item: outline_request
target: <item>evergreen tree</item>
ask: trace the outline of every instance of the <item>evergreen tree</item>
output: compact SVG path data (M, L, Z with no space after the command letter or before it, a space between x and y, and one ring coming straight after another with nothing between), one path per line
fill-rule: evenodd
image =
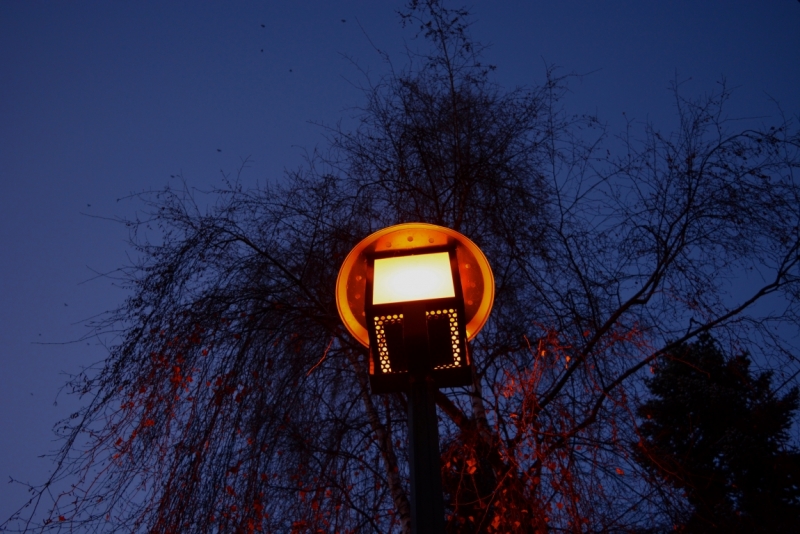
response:
M726 357L710 335L703 335L694 343L682 345L667 355L647 384L653 398L639 407L638 414L643 420L637 458L656 476L683 490L692 509L679 522L686 532L800 532L800 454L788 445L792 417L798 406L798 390L795 386L782 396L771 387L772 372L753 373L748 353Z

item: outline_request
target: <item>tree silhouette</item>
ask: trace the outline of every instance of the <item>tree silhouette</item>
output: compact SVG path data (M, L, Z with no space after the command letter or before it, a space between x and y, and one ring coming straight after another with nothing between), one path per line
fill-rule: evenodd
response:
M676 347L658 363L654 377L646 382L653 398L640 406L638 413L642 419L638 458L658 477L683 490L692 509L684 526L686 532L797 532L800 528L800 452L787 446L792 418L798 406L798 387L793 387L780 397L771 387L772 372L752 373L750 357L745 353L727 359L712 338L706 334L694 342Z
M341 326L333 297L337 271L349 250L367 234L387 225L418 220L450 227L471 238L487 254L496 278L495 306L489 322L470 347L475 364L473 385L437 394L448 531L457 532L621 531L669 521L670 504L681 497L634 462L631 444L637 434L636 405L644 374L656 360L703 332L755 340L762 346L785 346L772 327L779 322L797 323L800 206L798 132L790 120L762 130L731 131L722 111L727 91L692 101L675 92L680 129L669 135L648 127L641 139L612 140L595 117L566 114L561 104L568 80L551 68L543 85L507 91L491 82L492 67L480 63L481 46L468 38L468 12L446 8L436 0L410 1L401 19L420 39L404 68L388 65L386 77L366 81L365 100L356 129L329 128L330 147L277 185L246 187L239 177L229 177L222 188L204 196L188 186L140 195L144 213L128 223L137 261L122 272L132 295L121 307L93 326L102 334L116 336L106 361L72 380L73 391L88 397L86 407L57 428L64 439L53 477L33 490L30 506L3 524L7 529L160 532L409 532L406 395L370 395L366 351ZM757 268L765 281L739 300L729 298L726 283L746 268ZM787 298L785 312L762 317L751 310L753 303L774 293ZM768 363L791 375L799 369L789 353L774 350Z

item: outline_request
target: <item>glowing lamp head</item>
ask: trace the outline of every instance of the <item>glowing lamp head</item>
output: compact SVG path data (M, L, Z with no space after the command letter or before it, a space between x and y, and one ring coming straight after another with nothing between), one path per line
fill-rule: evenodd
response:
M373 394L405 390L411 381L432 377L437 387L453 387L471 384L472 376L467 341L475 336L486 322L493 302L494 282L489 264L480 249L462 234L443 227L422 223L407 223L379 230L361 241L345 259L337 279L336 297L339 314L350 333L360 342L370 348L370 382Z

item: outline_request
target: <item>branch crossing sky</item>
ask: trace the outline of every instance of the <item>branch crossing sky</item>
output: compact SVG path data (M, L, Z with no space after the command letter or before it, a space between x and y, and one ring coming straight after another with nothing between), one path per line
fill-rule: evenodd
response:
M247 158L245 184L280 180L283 169L301 166L304 152L324 147L323 129L309 122L351 124L361 99L362 70L376 79L386 70L375 48L390 53L396 66L405 65L404 46L416 47L412 31L401 29L395 12L403 3L366 1L228 2L54 2L11 0L0 2L0 491L0 523L27 498L25 489L8 478L40 484L53 466L41 456L54 448L52 424L76 410L80 401L58 390L66 375L102 359L107 351L97 339L80 339L88 332L81 322L120 304L127 295L115 285L113 270L127 263L127 228L108 219L132 215L142 206L126 196L176 183L179 174L200 190L218 184L222 174L234 173ZM494 80L507 87L542 82L548 63L581 75L573 80L567 106L577 112L595 113L614 130L631 120L636 128L649 119L668 131L674 126L673 100L667 89L673 79L683 81L686 95L706 94L724 76L735 91L729 114L759 124L775 120L780 108L796 118L800 112L800 5L795 0L716 0L520 1L496 2L470 1L474 14L473 37L490 46L485 62L498 65Z

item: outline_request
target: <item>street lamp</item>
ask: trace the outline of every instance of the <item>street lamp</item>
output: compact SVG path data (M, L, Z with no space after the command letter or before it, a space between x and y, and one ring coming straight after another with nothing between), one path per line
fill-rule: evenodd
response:
M409 396L409 433L411 469L412 531L442 533L444 526L443 498L441 484L438 426L435 409L436 388L464 386L472 382L470 357L467 342L475 336L486 322L493 302L494 284L492 272L484 255L472 241L454 230L426 223L406 223L382 229L361 241L349 254L342 265L337 282L336 295L339 314L351 334L370 350L370 386L373 394L405 391Z

